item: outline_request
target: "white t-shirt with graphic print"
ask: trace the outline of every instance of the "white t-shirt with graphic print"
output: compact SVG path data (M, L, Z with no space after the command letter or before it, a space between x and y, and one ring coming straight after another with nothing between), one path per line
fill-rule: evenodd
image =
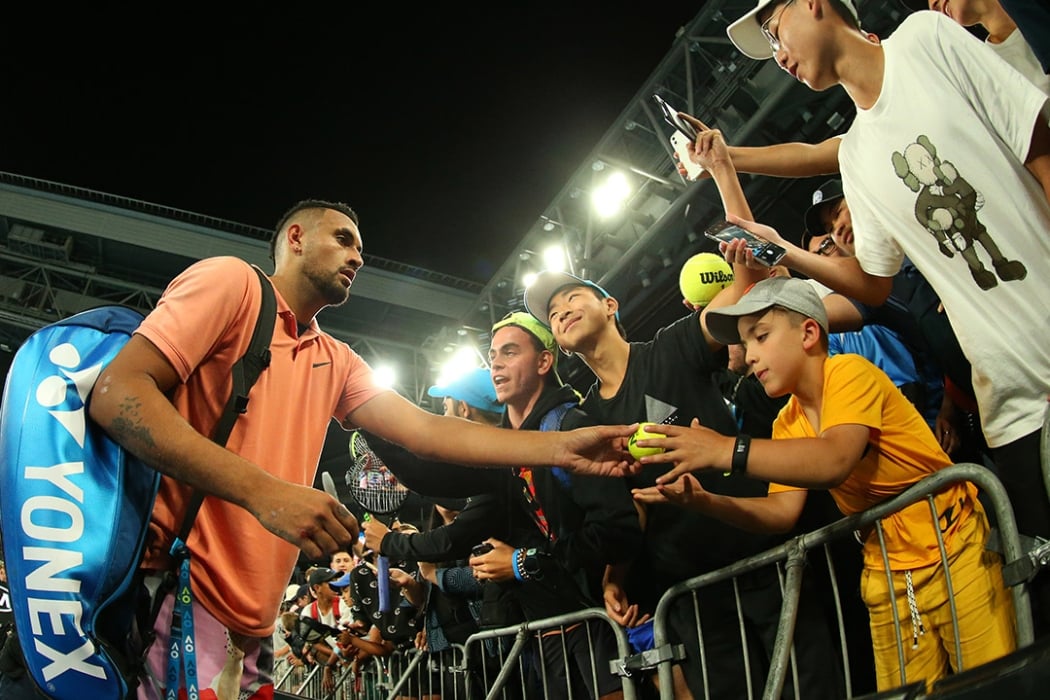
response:
M893 276L907 255L937 292L973 369L974 387L988 444L996 448L1040 430L1050 389L1050 206L1039 183L1023 165L1036 119L1048 119L1047 96L963 28L936 12L912 13L884 43L885 73L880 97L872 108L859 110L840 147L839 158L845 196L849 202L856 241L856 255L864 271L876 276Z

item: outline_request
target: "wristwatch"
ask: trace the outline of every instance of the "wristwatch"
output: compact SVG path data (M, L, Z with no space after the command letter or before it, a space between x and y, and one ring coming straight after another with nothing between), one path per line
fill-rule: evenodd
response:
M540 554L536 548L529 548L525 550L522 566L523 573L527 579L542 579L542 571L540 565Z

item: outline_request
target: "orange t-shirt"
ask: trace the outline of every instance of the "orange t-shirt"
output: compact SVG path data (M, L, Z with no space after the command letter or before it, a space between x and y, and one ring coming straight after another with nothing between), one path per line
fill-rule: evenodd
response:
M821 432L837 425L854 424L868 426L870 433L870 448L843 483L829 490L840 511L847 515L857 513L897 495L923 478L951 464L923 418L883 371L859 355L842 354L829 358L824 365L823 401L820 420ZM932 528L931 515L927 501L923 499L885 518L883 525L890 565L894 571L918 568L940 561L939 549ZM947 528L941 520L946 547L951 551L950 542L959 525L974 508L979 508L976 486L967 482L959 482L949 486L934 496L938 514L954 505ZM773 439L818 437L796 398L792 396L773 424ZM865 567L881 569L884 565L874 528L864 542ZM770 483L770 493L791 489Z
M299 485L312 485L331 418L339 420L385 390L373 384L371 368L345 344L320 331L314 320L300 337L295 318L286 301L277 293L278 314L271 343L271 362L251 390L249 409L235 423L226 447L275 476ZM196 263L174 279L137 332L154 344L172 365L183 382L174 390L173 405L201 434L211 435L231 390L230 367L247 349L262 301L258 277L246 262L232 257L214 257ZM205 497L189 536L193 593L199 602L223 624L242 635L259 636L271 635L283 594L299 551L291 544L267 531L249 512L229 502ZM154 508L144 567L165 568L168 564L168 552L182 521L191 489L165 476Z

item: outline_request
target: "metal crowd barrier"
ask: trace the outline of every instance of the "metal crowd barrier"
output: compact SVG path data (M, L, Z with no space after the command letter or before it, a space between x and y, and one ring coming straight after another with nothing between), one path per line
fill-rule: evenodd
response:
M1014 516L1007 494L997 477L986 467L970 463L954 465L925 478L897 496L863 512L843 518L809 533L800 535L775 548L673 586L661 598L654 616L654 649L648 653L657 667L661 700L673 700L672 665L682 654L671 644L669 614L676 598L692 594L695 608L697 590L718 582L736 579L742 575L767 566L783 566L786 572L782 585L783 600L779 626L762 697L769 700L781 697L789 667L802 578L807 552L818 547L824 548L831 574L843 672L845 677L844 697L852 697L851 678L841 596L835 577L828 544L835 540L852 537L854 532L873 526L878 530L881 543L881 519L924 498L930 503L932 522L936 524L938 518L932 495L951 483L970 480L981 489L982 502L993 512L1004 562L1004 578L1011 589L1016 619L1018 648L1032 644L1033 624L1027 588L1028 577L1010 577L1006 574L1019 562L1027 562L1028 554L1022 550ZM709 676L705 661L703 630L699 628L699 609L694 609L700 648L697 652L705 679ZM939 528L935 527L943 565L947 573L946 556ZM903 649L898 619L897 647L903 675ZM798 688L796 679L794 690L796 698L804 699L804 689ZM742 647L747 648L746 632L741 624ZM896 611L891 585L891 606ZM956 651L960 643L956 635ZM901 686L908 680L901 677ZM956 620L954 607L951 616Z
M600 608L589 608L573 613L525 622L519 625L475 633L467 639L465 661L467 666L481 669L480 680L469 674L467 686L469 697L475 698L478 684L488 693L483 696L488 700L506 700L510 698L574 698L572 687L553 687L546 676L547 665L538 641L541 635L557 631L562 644L561 653L566 678L570 677L569 656L565 647L565 631L577 625L582 625L587 634L592 688L597 686L597 675L600 669L620 676L624 700L636 700L636 689L630 672L623 665L630 652L626 631ZM586 623L592 620L609 626L616 640L617 659L596 658L591 629ZM530 672L525 666L523 654L534 644L539 653L535 657L537 668ZM488 666L479 658L486 653L496 653L499 669L498 674L493 678ZM537 690L528 684L528 678L535 678L537 673L541 679L542 690ZM513 640L507 652L505 642ZM486 639L498 643L485 645Z
M843 603L830 544L853 537L856 531L874 527L882 540L880 520L924 498L929 503L932 521L938 522L932 495L951 483L967 480L977 485L994 529L990 540L996 540L1004 562L1003 577L1013 596L1018 649L1033 644L1033 622L1026 584L1050 556L1040 548L1024 551L1007 493L992 471L981 464L956 464L923 479L901 494L862 513L840 519L759 554L673 586L661 598L654 616L654 649L632 655L625 630L598 608L476 633L463 645L441 653L411 650L369 660L356 674L345 669L333 694L323 695L320 668L288 668L282 676L274 674L280 692L321 700L368 700L431 697L447 700L512 700L559 697L581 697L578 691L552 686L541 671L542 692L527 684L526 651L536 654L538 636L584 623L591 652L591 684L602 669L619 676L625 700L636 700L642 677L656 670L662 700L673 700L672 666L689 651L671 641L670 615L673 603L682 596L691 596L699 648L690 656L698 659L704 679L721 669L707 669L697 597L698 590L722 581L733 582L742 648L749 648L736 581L743 575L771 566L776 567L782 590L779 624L762 695L763 700L781 698L791 672L789 689L797 700L806 700L806 688L800 688L793 658L793 644L804 569L809 551L822 549L829 574L838 638L844 697L855 697ZM617 659L595 658L587 620L610 626L616 640ZM899 620L895 620L902 689L909 681L903 677L903 646ZM945 572L946 555L939 528L935 528ZM1050 427L1044 433L1044 456L1050 448ZM752 685L750 664L745 660L748 687ZM563 635L562 659L569 670ZM891 606L896 609L891 586ZM954 640L958 658L959 639Z

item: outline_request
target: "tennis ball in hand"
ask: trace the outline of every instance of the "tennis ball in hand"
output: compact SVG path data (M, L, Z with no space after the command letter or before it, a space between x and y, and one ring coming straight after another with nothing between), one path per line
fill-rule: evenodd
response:
M646 456L655 455L665 452L665 448L659 447L641 447L636 444L637 440L666 437L665 434L649 431L648 428L658 425L654 423L649 422L640 424L637 430L628 440L628 449L631 455L636 459Z
M694 306L705 306L723 289L731 284L734 277L732 268L721 255L704 251L689 258L680 270L679 285L682 296Z

